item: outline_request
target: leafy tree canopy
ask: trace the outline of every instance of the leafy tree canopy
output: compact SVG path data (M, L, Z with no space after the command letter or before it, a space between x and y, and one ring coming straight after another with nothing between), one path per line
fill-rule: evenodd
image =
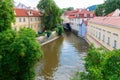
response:
M107 15L112 12L116 10L116 9L120 9L120 0L105 0L103 4L99 5L98 6L95 11L96 15L98 16L102 16Z
M63 14L65 12L67 11L71 11L75 9L72 7L67 7L69 8L63 8L61 9Z
M116 10L116 9L120 9L120 0L107 0L104 2L105 6L105 15L106 15Z
M39 58L40 59L41 55L42 57L42 52L39 45L36 41L35 36L36 36L35 32L34 32L30 29L21 29L18 33L12 30L8 30L4 31L1 33L0 34L0 42L1 40L0 45L0 80L34 80L35 76L35 73L34 66Z
M4 31L4 30L12 28L11 27L11 22L14 22L14 12L13 8L14 4L13 6L13 0L0 0L0 32Z
M45 28L45 30L52 30L56 28L58 24L59 25L61 22L61 11L54 1L52 0L40 0L40 1L37 6L38 8L42 13L42 23Z
M105 9L105 5L103 4L99 4L101 5L98 5L95 11L96 16L104 16L105 14L104 13Z

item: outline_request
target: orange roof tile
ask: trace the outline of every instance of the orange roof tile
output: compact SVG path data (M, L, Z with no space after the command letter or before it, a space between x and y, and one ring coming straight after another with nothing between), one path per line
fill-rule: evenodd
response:
M78 10L67 11L63 14L66 16L68 16L68 18L84 18L84 14L88 15L87 16L87 18L90 18L90 14L93 14L93 18L95 15L94 13L89 11L85 9L79 10L81 9L76 9ZM77 16L76 17L76 15L77 15Z
M101 25L112 27L116 28L120 28L120 17L94 17L94 18L89 20L89 22L95 23Z
M26 17L30 16L33 17L37 17L41 16L40 12L36 10L30 10L18 8L13 9L15 10L15 16L18 17ZM29 15L28 12L31 11L32 13L32 15Z

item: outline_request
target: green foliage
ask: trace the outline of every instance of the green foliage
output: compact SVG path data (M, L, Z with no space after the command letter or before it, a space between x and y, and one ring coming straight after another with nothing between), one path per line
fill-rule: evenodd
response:
M2 32L3 31L11 28L11 22L14 22L14 12L13 8L14 4L13 6L13 0L0 0L0 32Z
M92 45L91 45L88 52L86 59L85 57L86 64L85 62L86 71L87 73L84 72L77 74L77 78L76 76L73 80L75 79L76 80L120 80L120 50L115 50L111 51L105 50L101 48L97 48L97 49ZM79 76L80 79L78 79L78 76Z
M105 3L105 13L106 15L116 10L116 9L120 9L120 0L105 0L104 5Z
M110 53L109 54L109 55L106 60L104 65L104 69L103 67L104 71L103 69L104 75L106 80L120 80L120 50L114 50Z
M55 29L59 37L60 36L61 36L64 31L63 26L59 26Z
M96 16L104 16L105 15L104 11L105 9L105 5L103 4L99 4L101 5L98 5L95 11Z
M36 37L43 36L45 36L45 32L38 32L40 33L36 34Z
M39 4L37 5L38 9L42 12L42 23L44 26L46 31L47 30L54 30L54 28L56 28L58 24L61 24L61 13L62 13L58 6L56 4L53 0L40 0Z
M75 9L72 7L67 7L69 8L63 8L61 9L63 14L65 12L67 11L71 11Z
M1 49L0 47L0 80L34 80L35 74L34 66L38 59L42 56L42 52L41 52L39 44L37 43L35 38L36 36L35 37L35 32L34 32L30 29L22 29L18 32L15 32L11 30L4 31L1 33L0 34L0 41L1 39L0 45Z
M52 32L50 31L45 32L47 33L47 38L49 38Z
M69 7L68 6L67 11L71 11L75 9L73 7Z
M116 10L116 9L120 9L120 0L105 0L103 4L98 5L98 6L95 11L96 15L99 16L103 16L108 14Z

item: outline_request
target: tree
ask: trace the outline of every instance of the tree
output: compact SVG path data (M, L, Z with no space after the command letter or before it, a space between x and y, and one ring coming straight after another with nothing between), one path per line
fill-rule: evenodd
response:
M39 45L36 41L35 36L36 36L35 32L31 29L21 29L16 35L16 32L12 30L8 30L4 31L1 33L0 34L0 42L1 40L0 45L0 80L34 80L35 76L35 74L34 65L35 65L37 61L42 55L42 53Z
M63 13L67 11L67 8L63 8L61 9L62 13Z
M100 4L100 6L99 4L95 10L96 17L97 16L104 16L105 14L104 10L105 12L105 8L104 4Z
M88 51L87 55L85 59L86 62L85 63L86 72L81 72L83 73L79 72L75 77L76 78L72 80L120 80L120 50L112 50L114 51L105 50L102 48L95 48L94 46L90 46L90 47Z
M62 22L61 17L61 11L54 1L52 0L40 0L39 5L38 3L37 7L42 13L42 23L45 28L45 30L54 30L57 26L57 25L61 24L61 20Z
M71 11L75 9L73 7L69 7L68 6L67 11Z
M35 32L30 29L22 29L18 32L12 30L11 28L11 24L14 20L14 14L13 5L13 1L11 0L1 0L0 3L0 35L0 80L34 80L35 76L35 73L34 66L37 61L42 55L42 53L39 45L36 41L35 36L36 36Z
M106 15L116 10L116 9L120 9L120 0L107 0L104 2L105 6L105 13Z
M0 32L4 31L4 30L12 28L11 27L11 22L14 22L14 12L13 8L14 4L13 6L13 0L1 0L0 3Z
M104 0L106 1L102 4L98 5L98 6L95 11L96 15L98 16L102 16L107 15L112 12L116 10L116 9L120 9L120 0Z
M69 8L63 8L61 9L63 14L65 12L67 11L71 11L75 9L72 7L67 7Z

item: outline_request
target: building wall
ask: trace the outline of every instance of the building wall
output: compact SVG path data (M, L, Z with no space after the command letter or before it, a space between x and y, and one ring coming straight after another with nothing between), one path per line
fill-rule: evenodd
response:
M84 22L83 21L81 25L79 25L78 36L83 37L87 36L86 35L86 26Z
M41 18L39 17L16 17L16 22L12 24L12 28L17 31L21 30L19 29L24 27L27 28L33 28L31 29L35 30L36 33L41 30L42 30L41 23Z
M101 25L89 22L88 24L87 31L87 37L86 35L87 40L91 43L95 43L93 44L97 47L103 46L107 49L111 50L116 49L120 49L120 28L116 28L108 26Z

